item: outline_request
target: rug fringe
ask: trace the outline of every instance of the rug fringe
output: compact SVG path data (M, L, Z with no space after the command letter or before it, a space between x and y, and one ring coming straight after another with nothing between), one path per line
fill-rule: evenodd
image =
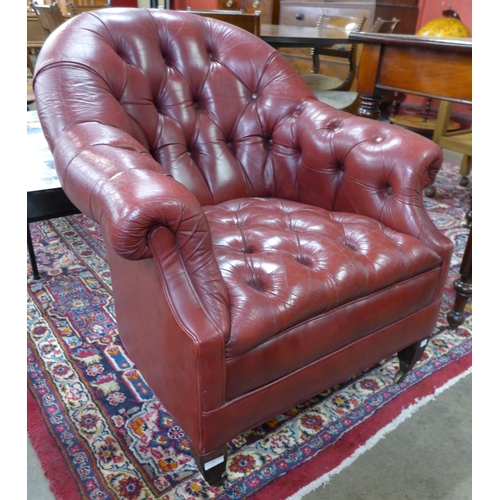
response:
M406 420L422 407L431 401L435 400L437 396L454 385L459 381L472 373L472 366L465 371L449 380L441 386L435 389L433 393L420 399L416 399L415 403L402 410L398 417L381 429L369 439L364 445L357 448L355 452L347 458L337 467L326 473L302 488L292 495L285 500L300 500L307 494L327 484L333 476L339 473L346 468L367 451L372 448L389 433L393 431Z
M50 433L35 398L28 388L27 393L27 433L33 447L37 455L44 474L50 483L49 487L55 499L66 500L77 500L85 498L80 490L77 482L69 472L69 468L62 453L53 437Z

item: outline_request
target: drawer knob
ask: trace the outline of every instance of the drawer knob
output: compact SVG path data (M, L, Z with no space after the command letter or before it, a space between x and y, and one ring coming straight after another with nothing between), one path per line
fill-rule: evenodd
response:
M233 0L228 0L226 3L226 7L230 8L231 7L233 6Z
M304 16L302 13L297 13L295 16L296 19L299 20L303 20Z
M253 7L253 8L257 9L258 8L260 4L259 0L255 0L252 5Z

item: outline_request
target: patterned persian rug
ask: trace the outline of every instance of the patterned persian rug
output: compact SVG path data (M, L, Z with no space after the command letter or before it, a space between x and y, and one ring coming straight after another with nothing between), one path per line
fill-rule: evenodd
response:
M110 275L99 227L83 215L32 223L31 228L41 279L33 280L28 259L28 432L57 499L118 499L131 500L154 499L270 499L301 498L300 489L315 481L327 470L332 474L349 463L379 435L426 399L434 395L471 368L472 305L466 307L466 322L454 333L447 328L446 313L452 308L455 296L451 285L457 276L468 233L463 217L470 207L471 186L459 187L458 165L446 161L436 181L437 195L425 202L431 216L438 226L456 245L439 321L424 357L401 386L392 383L398 364L394 357L313 398L230 442L227 482L223 488L209 488L197 471L184 434L154 396L121 343L116 326Z

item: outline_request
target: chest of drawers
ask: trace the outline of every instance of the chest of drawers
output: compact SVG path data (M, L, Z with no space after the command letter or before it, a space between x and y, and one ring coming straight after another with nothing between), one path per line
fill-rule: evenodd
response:
M398 18L400 21L395 33L409 33L414 34L418 15L418 0L285 0L281 0L280 5L279 23L294 26L308 26L315 27L321 15L334 16L365 16L365 21L361 31L370 31L375 20L379 17L386 19ZM310 73L312 66L311 49L280 49L292 66L301 74ZM348 67L347 61L328 59L322 56L320 65L321 73L342 78L347 75Z

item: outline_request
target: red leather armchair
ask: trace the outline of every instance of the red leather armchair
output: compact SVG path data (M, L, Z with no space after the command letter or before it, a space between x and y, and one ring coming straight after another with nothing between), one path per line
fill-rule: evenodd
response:
M174 11L139 9L107 9L77 16L58 29L44 45L37 63L34 86L39 114L65 192L81 211L100 224L107 248L119 333L131 356L157 396L191 440L194 456L204 476L215 484L225 469L226 443L244 431L397 352L401 361L400 380L420 357L435 326L453 245L432 224L422 204L422 189L435 177L442 160L440 148L427 139L395 127L340 112L320 102L276 50L247 32L212 19Z

